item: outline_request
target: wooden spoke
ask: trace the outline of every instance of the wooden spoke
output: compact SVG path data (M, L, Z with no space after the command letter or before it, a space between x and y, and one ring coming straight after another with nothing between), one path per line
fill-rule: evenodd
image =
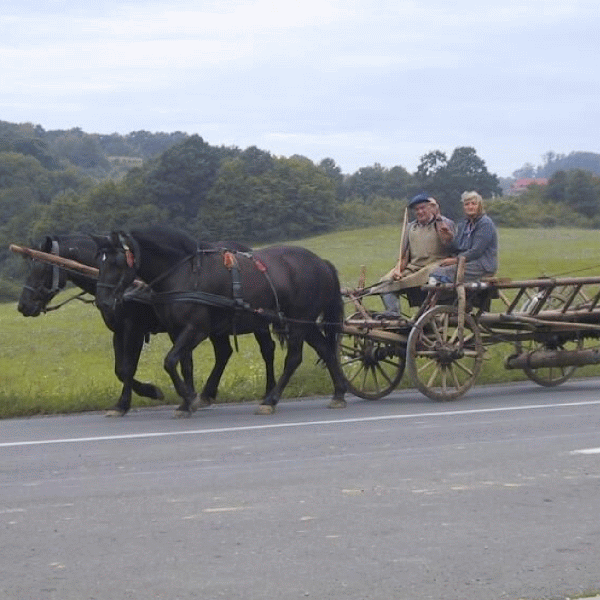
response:
M452 400L461 396L474 384L482 365L484 350L479 329L473 317L469 314L465 314L462 336L458 323L458 309L453 306L440 305L423 314L415 324L408 338L407 355L408 368L415 386L425 395L436 400Z
M400 383L405 367L405 350L401 345L393 342L381 341L370 338L367 331L365 334L342 334L339 346L338 360L346 381L348 391L359 397L370 400L380 399L395 389Z

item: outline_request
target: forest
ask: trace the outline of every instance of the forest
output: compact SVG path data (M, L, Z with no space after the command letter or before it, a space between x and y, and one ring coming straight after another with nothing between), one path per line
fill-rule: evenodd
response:
M414 174L399 165L388 169L376 163L345 175L332 157L316 163L300 155L281 157L256 147L245 148L212 146L196 135L139 131L124 135L87 134L79 129L47 131L38 125L0 122L0 300L14 300L22 282L24 265L7 250L10 243L31 244L45 235L72 232L104 232L164 222L182 228L200 239L234 239L252 245L295 239L335 231L401 221L407 198L424 189L437 198L445 215L455 219L461 217L460 192L475 188L486 200L486 209L499 226L516 227L555 226L600 227L600 155L580 151L565 157L548 152L543 166L526 165L513 175L517 177L548 177L548 186L532 186L518 198L502 195L507 183L490 172L473 147L456 147L450 156L438 149L423 156Z

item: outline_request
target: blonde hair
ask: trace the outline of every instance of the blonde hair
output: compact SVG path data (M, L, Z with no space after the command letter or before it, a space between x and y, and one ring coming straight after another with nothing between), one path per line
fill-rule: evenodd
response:
M481 195L475 191L466 191L461 194L461 199L463 203L468 200L472 200L476 201L478 209L477 214L479 216L485 213L483 199Z

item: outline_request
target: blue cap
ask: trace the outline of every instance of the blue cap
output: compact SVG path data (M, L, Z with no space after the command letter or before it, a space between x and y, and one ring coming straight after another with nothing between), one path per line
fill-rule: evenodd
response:
M429 194L425 193L426 192L421 192L412 198L408 204L408 208L412 208L417 205L422 203L429 202L429 198L430 198Z

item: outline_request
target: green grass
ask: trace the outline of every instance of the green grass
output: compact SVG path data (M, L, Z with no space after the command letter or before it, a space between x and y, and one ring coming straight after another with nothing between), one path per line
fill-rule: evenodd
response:
M18 313L15 303L0 305L0 417L106 409L112 406L120 393L120 385L113 373L113 359L110 335L94 306L72 303L57 311L35 318L25 318ZM500 276L516 279L530 279L541 275L586 276L600 273L595 254L597 232L586 230L519 230L500 230ZM343 286L355 287L362 265L366 265L366 284L373 283L393 265L398 252L399 229L396 225L326 235L295 242L311 249L337 266ZM219 399L226 402L258 400L264 392L264 367L253 336L241 336L239 340L239 352L233 355L222 379ZM161 364L169 346L167 335L154 336L143 352L137 379L154 382L163 389L168 405L179 401ZM303 363L286 389L285 397L330 394L331 386L326 370L316 364L316 356L310 348L305 348ZM523 379L521 371L505 371L502 361L511 348L498 345L490 349L478 383L499 382ZM194 353L196 384L199 390L213 362L212 348L206 341ZM598 375L597 367L587 367L577 372L582 375ZM284 351L278 348L276 369L281 373ZM134 396L134 407L156 404ZM409 386L406 377L402 386Z

